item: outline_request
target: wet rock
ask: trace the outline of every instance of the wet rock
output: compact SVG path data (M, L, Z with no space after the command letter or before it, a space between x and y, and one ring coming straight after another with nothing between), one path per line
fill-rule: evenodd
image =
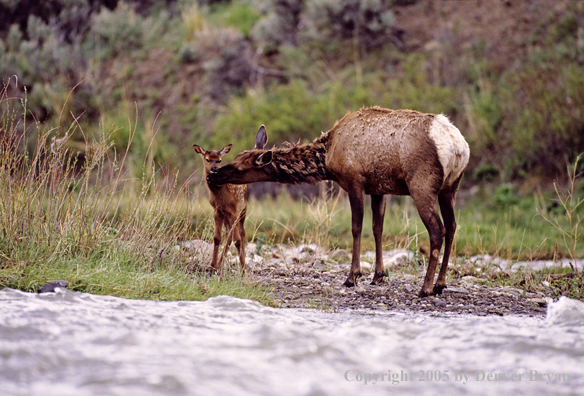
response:
M56 287L57 288L67 288L68 284L68 282L63 280L55 280L57 281L52 281L48 282L43 285L38 289L38 293L44 293L55 292Z
M533 298L529 300L541 307L546 307L548 302L547 301L546 299L542 298Z

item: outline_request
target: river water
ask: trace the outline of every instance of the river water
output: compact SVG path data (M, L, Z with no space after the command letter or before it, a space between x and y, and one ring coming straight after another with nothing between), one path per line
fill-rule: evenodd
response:
M154 302L93 295L58 289L58 293L32 294L6 288L0 291L0 395L359 395L416 394L483 395L502 394L525 395L541 394L558 395L580 394L584 388L584 302L563 298L549 305L546 318L514 317L479 317L464 315L348 312L338 313L270 308L251 301L224 296L212 298L204 302Z

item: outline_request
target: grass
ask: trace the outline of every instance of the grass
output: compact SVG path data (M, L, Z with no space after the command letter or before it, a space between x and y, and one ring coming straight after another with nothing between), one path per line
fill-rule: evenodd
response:
M564 234L555 227L551 227L545 219L538 215L535 197L524 197L508 207L498 207L487 198L488 192L479 192L476 196L467 198L456 207L458 229L453 249L457 256L468 257L487 254L515 261L562 258L560 257L584 256L584 248L578 244L576 252L572 253L571 245L564 244ZM274 243L315 243L328 248L350 248L352 243L351 226L351 213L348 200L344 195L327 200L320 198L310 201L296 201L284 194L273 200L249 201L247 226L253 230L253 235L261 235ZM387 206L384 222L384 250L400 248L428 251L429 241L427 232L418 215L412 200L408 197L392 197ZM371 211L366 207L363 225L362 251L374 250ZM561 214L552 217L560 224L569 227L568 220Z
M212 240L212 211L205 197L190 176L184 184L178 184L178 171L170 171L153 160L151 145L146 149L144 161L129 160L137 123L128 119L128 147L120 153L114 144L117 128L102 129L96 138L87 138L81 155L68 142L75 130L85 136L82 126L75 120L67 129L51 128L18 115L27 114L26 101L18 103L0 95L0 191L0 285L33 292L46 281L60 279L68 280L72 290L131 298L167 300L198 300L221 294L253 299L269 305L274 304L268 290L245 277L227 271L221 278L200 270L207 264L203 257L185 249L175 248L183 242L195 239ZM508 186L483 183L471 194L463 190L456 211L459 226L453 249L458 258L487 254L512 261L584 257L584 246L577 243L580 235L579 225L583 214L580 175L573 171L569 176L568 194L556 183L555 193L523 196ZM276 244L314 243L328 249L351 248L351 209L345 195L325 195L313 200L295 200L284 194L272 200L249 200L247 226L248 238L260 248ZM384 225L384 250L403 248L424 254L428 250L428 236L410 197L392 197L388 204ZM536 288L544 281L577 298L582 297L582 276L573 271L545 271L506 276L492 268L482 268L488 282ZM370 211L366 209L362 239L362 251L374 250ZM468 269L454 270L453 275L476 274L470 260ZM157 135L153 127L152 140Z
M198 271L202 259L183 249L175 249L180 243L203 235L210 221L209 210L201 208L202 201L194 198L187 184L177 185L176 176L148 161L148 153L142 165L142 178L133 178L127 164L129 148L135 133L135 123L129 122L131 130L127 151L118 154L113 147L112 136L116 130L103 131L99 140L86 141L85 156L80 156L67 145L67 140L80 125L74 122L68 130L48 129L38 123L29 123L26 118L18 118L8 98L0 96L3 109L0 127L0 214L0 285L35 292L46 280L67 279L72 290L125 297L165 300L198 300L221 294L253 299L269 305L273 303L266 290L241 277L227 274L220 278Z

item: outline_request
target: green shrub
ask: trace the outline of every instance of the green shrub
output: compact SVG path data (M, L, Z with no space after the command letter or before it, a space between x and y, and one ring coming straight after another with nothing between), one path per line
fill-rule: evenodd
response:
M360 43L368 45L377 39L390 33L395 21L393 13L390 9L391 2L387 0L372 0L368 1L352 0L315 0L308 3L306 12L308 16L317 27L328 37L358 38Z
M233 1L225 5L218 6L208 17L212 20L217 19L219 25L224 25L238 28L245 37L249 36L252 29L256 22L260 19L261 15L254 9L251 4L235 1Z
M251 32L251 36L261 45L277 48L280 45L292 45L297 46L299 43L299 32L304 0L280 0L269 3L268 9L264 16L256 23Z
M85 46L101 60L112 57L137 51L141 51L153 47L167 47L175 44L176 39L169 38L166 34L171 28L169 12L163 11L154 16L144 18L136 12L134 7L121 1L114 11L103 7L99 14L94 15L92 20L91 29L85 40Z
M516 205L519 201L516 192L516 187L511 184L504 184L498 187L497 187L493 196L493 200L497 207L502 208L506 208L510 206Z
M499 170L492 164L488 163L478 167L473 171L472 179L476 181L494 181L495 177L499 175Z

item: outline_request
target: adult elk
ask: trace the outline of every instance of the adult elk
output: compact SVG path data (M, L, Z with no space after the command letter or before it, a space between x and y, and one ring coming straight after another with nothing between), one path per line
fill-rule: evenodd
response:
M211 184L207 181L207 185L210 203L214 210L214 246L211 267L215 270L220 269L222 264L225 253L231 245L233 239L235 241L235 245L238 251L240 264L244 271L246 267L245 260L245 243L246 239L244 225L246 216L247 200L247 185L243 185L225 184L221 185ZM233 145L229 144L219 151L206 151L198 145L193 145L194 150L202 157L204 164L204 175L207 180L209 176L217 173L223 156L229 152ZM227 233L227 242L218 261L218 253L222 238L222 229L224 225Z
M469 146L459 131L444 115L426 114L410 110L392 110L375 107L364 109L347 114L328 131L310 143L285 149L263 150L267 140L265 126L260 127L256 139L256 149L238 154L234 161L207 177L208 182L213 185L250 183L261 181L274 181L284 183L313 183L324 180L334 180L348 193L352 214L352 232L353 238L352 265L344 285L353 287L360 276L360 241L364 209L364 195L370 194L373 216L373 230L376 247L375 273L372 283L379 283L384 277L382 257L382 236L385 207L384 194L409 195L413 198L420 216L429 233L431 246L429 262L423 285L419 295L423 297L433 294L441 294L446 285L446 272L456 227L454 207L457 190L469 158ZM446 246L437 283L432 287L437 264L444 237ZM443 225L437 210L438 203L445 225Z

